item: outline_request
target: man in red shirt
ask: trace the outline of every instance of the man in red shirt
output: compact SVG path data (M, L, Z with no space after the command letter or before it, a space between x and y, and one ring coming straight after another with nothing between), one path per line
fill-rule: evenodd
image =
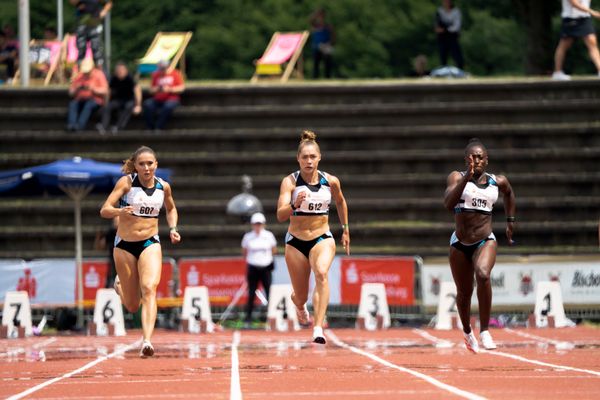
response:
M86 59L81 63L80 72L73 80L69 88L69 95L74 98L69 103L67 130L72 131L79 131L85 129L88 121L93 112L104 105L108 91L108 84L104 73L99 69L95 67L92 59Z
M175 108L180 104L180 94L185 90L185 85L182 77L179 71L168 69L169 62L165 60L161 60L158 64L158 70L152 76L152 81L150 91L153 97L144 101L143 106L145 119L147 128L151 130L162 130L165 126Z

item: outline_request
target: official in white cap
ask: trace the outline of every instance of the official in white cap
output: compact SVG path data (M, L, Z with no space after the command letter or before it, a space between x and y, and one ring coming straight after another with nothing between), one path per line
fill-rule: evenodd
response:
M241 245L242 252L247 264L248 302L246 307L245 322L249 327L251 320L258 283L261 283L268 300L270 287L272 280L272 272L274 268L274 261L273 256L277 251L277 244L274 235L269 231L265 229L266 219L262 213L255 213L251 217L252 230L244 235Z

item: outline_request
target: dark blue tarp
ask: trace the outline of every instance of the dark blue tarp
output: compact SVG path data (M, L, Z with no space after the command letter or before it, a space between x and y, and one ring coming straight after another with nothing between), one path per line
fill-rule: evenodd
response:
M78 157L70 159L60 160L51 163L19 170L0 172L0 196L7 196L51 194L63 194L58 185L73 186L94 184L94 192L110 192L119 178L123 176L121 169L121 164L106 163ZM168 181L170 177L170 171L166 169L157 169L156 176Z

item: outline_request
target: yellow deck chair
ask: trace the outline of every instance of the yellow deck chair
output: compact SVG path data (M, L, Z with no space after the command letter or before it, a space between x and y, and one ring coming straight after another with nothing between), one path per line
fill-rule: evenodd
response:
M253 83L257 82L261 77L280 78L280 82L286 82L290 77L295 69L298 80L303 78L302 52L309 35L308 31L301 32L290 32L286 33L278 32L274 33L264 53L260 59L256 61L256 69L251 81Z
M185 77L185 57L183 57L187 46L192 36L192 32L158 32L155 36L153 41L144 56L138 60L138 73L141 75L146 75L154 72L157 68L157 63L162 59L170 60L168 70L173 70L179 62L181 72Z

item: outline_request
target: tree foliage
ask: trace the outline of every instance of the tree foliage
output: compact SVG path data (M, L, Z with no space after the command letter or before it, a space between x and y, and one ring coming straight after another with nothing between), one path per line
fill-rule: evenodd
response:
M309 14L318 7L325 7L329 22L335 27L337 39L334 56L336 76L342 78L385 78L405 76L411 71L413 58L421 53L428 57L430 69L438 65L437 44L433 30L434 12L440 1L432 0L200 0L191 1L171 0L151 1L115 0L112 15L112 60L120 59L133 63L144 54L157 31L192 31L194 35L186 55L188 76L194 79L247 79L254 73L253 61L260 57L274 31L295 31L309 29ZM531 11L547 0L470 0L456 2L463 12L463 27L461 42L468 72L482 76L546 72L551 69L553 47L558 39L560 4L545 8L545 22L552 14L552 24L548 27L546 23L532 24L537 14ZM32 37L41 37L45 26L56 26L56 0L30 0ZM0 0L0 23L17 25L17 0ZM575 71L589 71L590 67L582 45L568 54L571 59L568 63ZM74 7L64 0L65 20L65 32L73 31L75 27ZM310 42L305 49L305 67L308 77L311 69Z

